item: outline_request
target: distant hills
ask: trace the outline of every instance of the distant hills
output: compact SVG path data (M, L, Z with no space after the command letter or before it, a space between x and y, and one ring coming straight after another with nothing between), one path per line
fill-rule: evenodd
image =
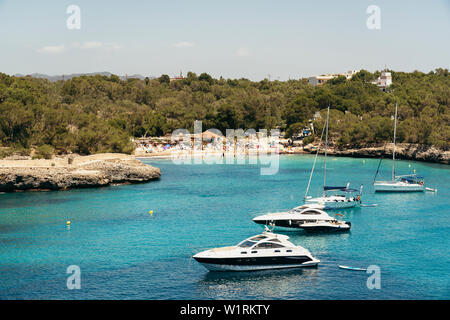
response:
M30 76L34 78L43 78L47 79L52 82L58 81L61 80L67 80L76 77L82 76L84 75L89 76L100 75L109 77L113 74L109 72L96 72L92 73L77 73L65 75L52 75L54 76L38 73L33 73L28 75L18 74L13 75L16 77L21 77ZM142 80L146 77L139 74L132 74L134 75L119 76L120 79L124 80L128 78L137 78ZM156 77L152 76L149 76L150 79L154 79Z

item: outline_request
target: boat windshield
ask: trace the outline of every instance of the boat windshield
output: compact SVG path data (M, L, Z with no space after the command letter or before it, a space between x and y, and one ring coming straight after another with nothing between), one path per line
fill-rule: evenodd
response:
M307 210L303 212L302 213L302 214L309 215L320 215L321 213L317 211L313 210Z
M263 242L259 244L254 248L263 249L279 248L283 248L284 246L285 245L274 243L267 242Z
M239 243L239 247L245 248L252 247L254 245L255 245L256 242L250 241L251 240L247 240L245 241L240 244Z
M260 236L256 236L249 239L252 241L256 241L256 242L267 238L267 236L262 235L258 235Z

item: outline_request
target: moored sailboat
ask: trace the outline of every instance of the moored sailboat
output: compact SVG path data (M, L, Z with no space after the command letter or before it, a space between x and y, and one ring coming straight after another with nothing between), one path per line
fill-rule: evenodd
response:
M314 170L319 150L319 146L317 149L316 157L315 157L308 184L304 199L305 207L313 207L323 209L336 209L351 208L356 206L361 203L362 184L358 194L358 190L349 188L350 183L347 183L346 186L331 187L326 185L326 174L328 135L328 128L330 108L329 106L327 110L326 128L326 136L324 158L324 170L323 193L321 197L315 197L308 196L309 189ZM329 194L329 192L337 192L337 194ZM320 147L321 140L319 144Z
M393 142L392 173L392 177L391 181L375 181L378 173L377 169L373 185L376 192L421 192L425 190L424 182L424 178L416 175L416 174L405 175L395 176L395 149L396 139L397 117L397 104L396 102L394 121L394 135ZM380 159L380 165L382 160Z

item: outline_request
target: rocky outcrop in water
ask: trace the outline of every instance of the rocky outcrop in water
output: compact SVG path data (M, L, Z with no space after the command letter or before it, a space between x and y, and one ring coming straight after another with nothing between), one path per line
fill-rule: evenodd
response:
M97 187L113 184L134 183L140 183L149 181L159 179L161 175L160 169L145 164L131 156L126 155L104 154L91 156L49 160L0 160L0 191L5 192L32 190L64 190L72 188Z

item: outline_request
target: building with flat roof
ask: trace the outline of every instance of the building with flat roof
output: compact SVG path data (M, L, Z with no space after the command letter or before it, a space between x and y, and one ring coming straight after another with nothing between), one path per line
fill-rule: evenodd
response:
M330 74L317 76L309 77L308 80L309 84L313 85L314 86L318 86L322 85L331 79L335 78L339 76L345 76L347 80L351 79L353 75L359 72L361 70L350 70L348 71L343 73L335 74Z

